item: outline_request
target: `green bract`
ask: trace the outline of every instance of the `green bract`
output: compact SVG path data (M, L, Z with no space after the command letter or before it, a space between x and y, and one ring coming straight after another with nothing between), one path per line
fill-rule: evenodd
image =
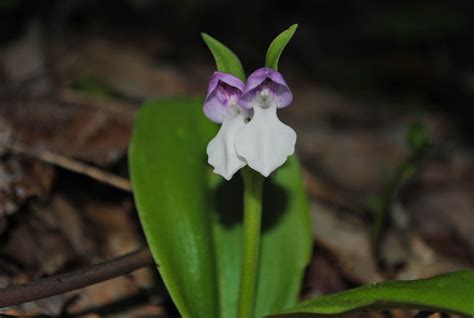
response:
M221 72L231 74L237 77L243 81L245 81L245 74L241 63L238 57L228 48L220 42L212 37L205 33L201 33L201 35L211 52L215 60L217 70Z
M293 36L298 26L296 23L284 31L277 36L271 43L266 53L265 66L277 70L278 66L279 59L283 50L286 46Z

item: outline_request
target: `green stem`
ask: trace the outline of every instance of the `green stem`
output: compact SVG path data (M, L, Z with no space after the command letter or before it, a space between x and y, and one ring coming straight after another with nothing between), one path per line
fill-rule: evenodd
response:
M241 172L244 180L244 210L243 233L243 246L239 295L238 314L238 318L250 318L254 316L254 312L258 275L258 270L260 250L261 223L262 213L262 200L263 176L247 167Z

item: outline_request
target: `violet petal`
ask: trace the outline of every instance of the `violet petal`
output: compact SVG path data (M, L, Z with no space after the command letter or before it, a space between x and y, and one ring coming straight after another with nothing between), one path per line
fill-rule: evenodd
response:
M226 115L232 114L232 109L230 109L230 103L237 103L237 101L245 87L245 84L238 78L232 75L220 72L214 72L210 80L208 88L208 92L203 106L203 110L206 116L211 120L217 123L222 123Z
M283 108L288 106L292 101L293 97L292 93L282 75L278 72L272 69L264 67L256 70L249 76L244 90L239 100L240 107L250 109L254 107L253 102L255 101L256 95L264 85L269 86L275 96L274 101L276 104L277 108Z

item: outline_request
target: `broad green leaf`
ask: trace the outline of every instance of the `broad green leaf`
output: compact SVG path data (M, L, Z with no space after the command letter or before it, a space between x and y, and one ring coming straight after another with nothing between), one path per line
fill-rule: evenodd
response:
M280 57L284 49L293 36L298 26L296 23L289 27L289 28L278 35L271 43L266 53L265 66L272 69L277 70Z
M183 317L207 317L236 318L241 256L242 192L242 182L239 173L229 182L211 172L212 168L207 164L206 145L215 134L218 127L201 115L202 103L195 100L171 100L149 103L142 108L137 118L130 150L130 167L135 198L146 237L167 287ZM287 164L265 182L263 231L257 306L257 317L295 305L298 298L304 269L310 258L312 237L306 198L303 187L300 169L296 158L290 158Z
M151 102L143 106L137 116L129 151L130 172L134 196L143 229L155 261L159 264L159 271L172 298L183 317L194 317L211 318L218 317L218 298L215 259L209 209L208 194L206 187L205 145L200 134L199 118L201 109L199 101L179 99L157 102Z
M474 271L460 271L430 278L410 281L391 281L372 284L335 294L313 298L302 303L293 308L267 317L319 317L337 315L358 311L387 309L394 308L405 308L444 312L474 316Z
M243 81L245 81L245 73L243 69L242 65L238 57L228 48L223 44L217 40L205 33L201 33L202 37L204 41L207 45L211 52L215 60L217 69L218 71L226 73L231 74L239 78Z

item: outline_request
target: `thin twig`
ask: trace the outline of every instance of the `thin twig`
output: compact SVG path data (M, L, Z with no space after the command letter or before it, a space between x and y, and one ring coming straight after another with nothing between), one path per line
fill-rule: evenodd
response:
M57 295L78 289L121 276L144 267L155 264L149 250L145 248L108 261L68 273L61 274L19 285L14 285L0 289L0 308L19 305L25 303Z
M34 158L50 164L52 164L71 171L85 175L100 182L123 190L131 193L131 186L130 181L125 178L109 173L92 166L52 152L47 150L40 151L32 150L18 143L11 143L4 145L6 150L19 154Z

